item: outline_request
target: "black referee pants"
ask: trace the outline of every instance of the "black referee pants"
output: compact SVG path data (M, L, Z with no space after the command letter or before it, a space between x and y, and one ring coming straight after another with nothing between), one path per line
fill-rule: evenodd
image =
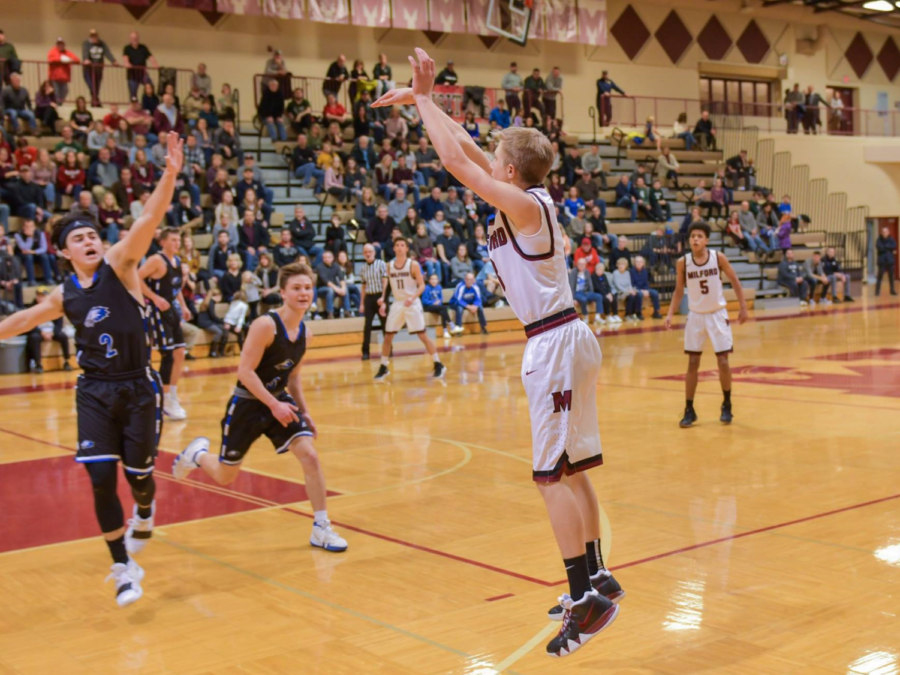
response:
M362 355L370 355L370 342L374 319L378 317L381 330L384 334L386 318L379 315L379 308L378 301L382 294L365 294L363 302L363 306L365 321L363 342L362 345Z

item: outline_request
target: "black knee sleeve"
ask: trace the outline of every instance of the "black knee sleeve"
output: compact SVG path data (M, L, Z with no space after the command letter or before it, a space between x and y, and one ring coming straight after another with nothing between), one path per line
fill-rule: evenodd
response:
M153 474L132 474L126 471L125 475L131 489L135 502L141 506L150 506L155 495L156 488Z
M161 362L159 372L161 378L164 385L169 385L173 368L174 360L174 355L172 350L165 350L161 352Z
M122 506L116 491L118 463L113 461L103 461L97 462L85 463L93 488L95 512L102 532L112 532L124 526L124 519Z

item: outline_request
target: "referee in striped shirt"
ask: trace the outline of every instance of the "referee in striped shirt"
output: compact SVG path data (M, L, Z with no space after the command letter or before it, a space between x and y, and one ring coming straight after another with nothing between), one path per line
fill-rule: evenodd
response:
M362 360L370 360L370 343L374 317L378 316L381 330L384 334L385 326L385 317L379 313L384 303L382 299L388 284L387 268L382 259L376 257L376 252L373 244L367 243L362 250L366 264L362 274L362 309L365 319L364 337L362 347Z

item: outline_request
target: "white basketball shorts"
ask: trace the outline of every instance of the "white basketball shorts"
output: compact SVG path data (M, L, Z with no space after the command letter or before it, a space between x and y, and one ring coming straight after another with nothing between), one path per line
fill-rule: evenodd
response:
M406 325L407 330L411 334L419 333L425 331L425 318L423 308L420 299L416 298L409 306L405 305L404 301L396 301L390 306L386 320L385 329L387 333L397 333Z
M710 313L700 313L690 312L686 322L684 334L684 351L689 354L698 354L702 353L708 335L716 354L728 353L733 351L733 337L728 316L727 310L723 308L718 311Z
M565 475L571 475L603 463L596 400L596 390L602 357L596 337L582 321L576 320L530 338L526 346L522 366L522 378L528 398L533 444L533 480L537 482L557 482Z

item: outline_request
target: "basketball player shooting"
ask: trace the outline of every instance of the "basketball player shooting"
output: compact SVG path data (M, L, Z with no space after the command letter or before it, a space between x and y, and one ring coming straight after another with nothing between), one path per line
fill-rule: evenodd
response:
M733 337L726 307L722 275L726 276L734 289L740 305L738 323L743 324L748 318L746 302L739 279L724 254L711 251L708 246L711 229L706 223L694 223L689 227L688 235L691 251L677 261L676 286L664 324L671 330L674 309L679 306L686 286L688 291L689 311L684 333L684 350L690 357L685 381L686 407L680 426L687 429L698 420L693 404L698 382L698 374L703 349L708 335L717 358L719 376L724 398L719 421L729 425L733 419L731 399L732 379L728 355L733 351Z
M432 103L435 63L422 49L416 49L417 59L410 57L414 72L412 88L391 91L373 104L379 107L415 103L441 162L459 181L499 210L489 230L489 254L512 309L524 324L528 341L523 358L522 377L529 403L533 445L533 477L544 500L568 576L569 591L550 612L550 618L563 620L559 633L547 646L548 656L567 656L615 620L623 590L604 567L600 550L600 519L597 498L584 470L603 464L595 394L602 355L595 336L578 318L568 282L561 230L557 223L552 199L542 184L553 162L550 142L536 129L512 128L502 131L493 165L464 129Z

